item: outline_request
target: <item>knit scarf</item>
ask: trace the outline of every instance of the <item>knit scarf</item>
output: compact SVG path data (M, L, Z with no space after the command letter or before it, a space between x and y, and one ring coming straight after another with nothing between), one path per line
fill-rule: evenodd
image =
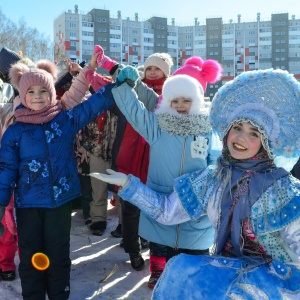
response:
M162 88L164 83L166 79L167 78L162 78L155 80L150 80L145 78L144 81L144 82L148 87L153 89L158 95L161 95L162 91Z
M217 230L216 251L220 255L228 239L231 238L233 249L233 255L238 256L243 256L243 251L240 240L242 232L242 222L246 219L250 217L251 212L251 208L259 198L276 180L289 174L285 169L276 167L273 161L266 155L266 151L263 149L255 157L245 160L237 160L232 158L226 145L224 145L223 153L219 158L217 162L217 168L220 178L220 182L225 183L221 195L221 202L220 206L221 212L220 222ZM232 208L233 200L237 197L239 198L233 208L232 215L230 219L230 212Z
M17 123L18 122L33 124L41 124L46 123L50 121L60 113L63 108L61 103L59 101L54 104L52 104L46 107L41 110L36 111L28 109L28 108L22 105L21 105L15 109L14 115L16 119Z

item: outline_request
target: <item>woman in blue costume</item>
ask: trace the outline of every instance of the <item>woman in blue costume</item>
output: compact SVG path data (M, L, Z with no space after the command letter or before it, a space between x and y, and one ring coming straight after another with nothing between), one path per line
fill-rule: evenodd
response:
M216 231L213 255L198 257L183 254L170 260L153 293L153 299L240 299L300 299L300 212L299 208L300 192L300 181L290 175L287 169L300 154L300 147L293 147L300 143L300 85L292 75L285 71L269 69L242 73L219 89L212 102L210 116L211 124L223 142L223 151L215 166L209 166L204 170L181 176L174 181L174 192L168 197L159 194L140 183L137 178L108 170L109 175L101 174L93 174L100 179L121 186L119 194L123 199L131 202L157 221L166 224L176 224L199 218L203 214L207 214ZM181 281L175 280L180 275Z

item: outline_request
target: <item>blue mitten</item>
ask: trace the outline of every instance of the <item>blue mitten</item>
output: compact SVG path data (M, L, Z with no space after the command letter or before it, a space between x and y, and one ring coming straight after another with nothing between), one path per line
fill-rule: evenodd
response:
M137 69L131 66L127 66L121 70L117 77L116 81L118 86L126 82L132 87L134 86L136 81L139 77L139 73L138 73Z
M4 227L2 223L2 220L4 216L5 211L5 207L4 206L0 206L0 237L3 235L4 231Z

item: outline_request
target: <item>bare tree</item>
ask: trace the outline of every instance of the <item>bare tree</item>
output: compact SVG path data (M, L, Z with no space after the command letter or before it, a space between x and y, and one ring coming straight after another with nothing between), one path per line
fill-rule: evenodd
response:
M54 46L49 36L48 37L40 33L36 28L32 28L28 27L24 19L25 18L21 18L17 25L13 22L4 15L0 8L0 48L4 47L4 46L16 52L21 51L25 57L29 57L32 61L36 61L40 59L48 59L53 60Z

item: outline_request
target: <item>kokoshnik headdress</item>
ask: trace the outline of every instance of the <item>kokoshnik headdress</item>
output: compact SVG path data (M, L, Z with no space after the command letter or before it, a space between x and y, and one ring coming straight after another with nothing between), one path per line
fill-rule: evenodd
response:
M300 155L300 84L293 76L286 71L278 70L268 69L263 70L243 72L233 80L223 85L215 95L212 101L210 119L213 129L216 130L221 140L225 137L232 124L246 121L257 127L262 136L262 143L271 158L279 157L287 159L297 159Z

